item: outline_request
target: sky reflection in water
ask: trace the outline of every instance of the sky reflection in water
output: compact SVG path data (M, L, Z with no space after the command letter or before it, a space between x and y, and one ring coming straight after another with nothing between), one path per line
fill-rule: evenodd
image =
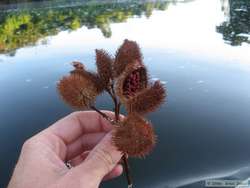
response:
M224 41L221 33L216 32L216 28L228 19L226 11L221 11L222 3L227 1L211 0L202 0L185 3L170 4L165 11L155 10L149 18L143 17L128 18L126 22L109 24L112 34L108 38L104 37L98 28L88 29L84 26L74 31L61 31L56 35L39 40L38 45L20 48L15 52L14 56L0 54L0 105L0 142L4 154L0 158L1 166L5 174L0 174L4 180L1 185L6 184L23 141L40 130L45 128L58 119L72 111L58 98L55 87L58 79L72 69L69 62L79 60L85 63L89 69L94 69L94 48L104 48L113 53L125 38L137 41L141 46L144 56L145 63L148 67L153 78L165 81L168 89L168 101L160 110L150 116L158 135L159 142L152 155L143 160L131 160L131 167L137 187L156 187L179 186L219 176L231 175L250 164L248 145L250 141L249 133L250 107L250 71L249 54L250 46L245 42L233 46ZM118 187L126 185L124 177L103 185L103 187ZM107 103L107 96L99 99L97 105L104 109L112 109ZM238 175L237 178L245 178L250 175L247 170L243 175ZM197 187L205 187L202 183ZM46 39L46 44L40 44Z

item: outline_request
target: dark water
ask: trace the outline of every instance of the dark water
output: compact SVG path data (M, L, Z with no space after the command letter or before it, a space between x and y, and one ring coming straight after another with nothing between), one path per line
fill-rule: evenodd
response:
M159 111L148 116L155 126L159 142L152 155L143 160L131 160L131 167L136 186L141 188L190 187L205 187L204 180L218 178L243 180L250 176L250 135L250 37L250 0L190 0L188 1L155 1L151 2L141 1L99 2L61 1L40 1L36 3L27 2L19 4L0 4L0 128L0 144L1 148L0 163L0 187L5 187L8 181L24 140L48 126L58 119L70 113L71 109L62 102L56 92L56 81L71 70L70 61L79 60L85 63L90 69L94 69L94 48L104 48L113 53L125 38L137 41L141 46L144 56L145 63L148 67L153 78L163 80L166 84L168 91L168 101ZM126 187L125 178L121 177L111 182L106 183L101 187ZM98 99L97 105L102 109L111 109L108 97Z

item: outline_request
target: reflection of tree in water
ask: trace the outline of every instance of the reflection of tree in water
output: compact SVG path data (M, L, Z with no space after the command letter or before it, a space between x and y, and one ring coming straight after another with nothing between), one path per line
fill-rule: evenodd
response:
M13 3L26 2L31 2L34 0L1 0L0 3L0 4ZM46 1L44 0L35 0L38 1Z
M20 11L8 11L0 13L0 53L6 53L15 52L15 50L21 47L29 45L34 45L38 40L48 36L55 35L59 32L65 30L76 30L84 25L88 28L99 28L105 37L110 37L111 35L110 23L115 23L124 22L129 18L133 16L138 16L145 15L149 17L154 9L161 10L165 10L170 2L150 2L138 3L134 1L129 3L99 4L88 4L76 7L59 8L49 9L43 9Z
M250 1L248 0L221 0L223 5L222 7L227 17L228 15L228 20L224 22L219 26L217 26L217 32L222 33L225 41L234 46L241 45L243 42L250 43L250 37L249 39L250 31Z

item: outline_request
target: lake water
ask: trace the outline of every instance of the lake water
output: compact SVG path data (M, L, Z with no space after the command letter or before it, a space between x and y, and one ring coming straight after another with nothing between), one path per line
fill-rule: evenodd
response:
M94 70L94 48L105 48L113 54L125 38L137 41L141 46L144 56L144 62L148 66L152 78L160 79L166 83L168 94L167 102L156 112L151 114L149 118L153 123L158 136L158 143L152 154L143 160L130 160L133 177L136 187L144 188L189 187L205 187L204 180L217 178L242 180L250 177L250 135L250 0L219 0L145 1L65 1L44 1L14 4L0 3L0 144L1 148L0 163L0 187L6 186L20 151L21 146L24 140L45 128L60 118L73 111L61 101L56 90L56 84L58 80L72 69L70 62L77 60L81 61L90 69ZM104 183L101 187L126 187L126 181L123 176L113 181ZM111 109L108 97L98 98L97 106L103 109Z

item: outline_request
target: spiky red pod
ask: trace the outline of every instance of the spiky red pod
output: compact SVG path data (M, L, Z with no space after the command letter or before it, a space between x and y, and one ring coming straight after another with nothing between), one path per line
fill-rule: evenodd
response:
M72 64L75 68L77 70L83 70L84 68L84 66L81 62L77 61L73 61Z
M117 126L114 131L112 137L113 142L119 151L120 151L127 154L132 157L143 157L151 152L156 142L156 138L152 125L147 121L140 116L136 114L129 114L127 118L123 121L121 126Z
M124 103L129 99L135 96L136 94L142 90L147 87L148 80L147 71L145 67L139 63L134 63L136 64L131 64L127 66L123 73L118 77L116 84L116 92L122 102Z
M114 73L115 77L118 77L125 69L128 64L132 64L136 61L142 64L142 55L140 49L138 45L135 41L130 41L126 39L125 38L124 42L118 50L116 54L114 65Z
M76 62L72 62L72 66L73 65L75 69L71 71L70 70L70 74L78 74L82 76L87 79L92 81L97 89L98 94L100 94L105 88L104 84L103 83L100 78L100 76L96 73L87 71L82 63L78 62L74 61Z
M93 103L95 99L98 94L98 91L94 83L89 79L79 74L71 74L71 75L63 77L59 82L57 86L57 88L63 100L68 104L74 108L80 109L87 108Z
M97 71L99 75L100 79L101 80L103 85L107 88L108 88L113 77L112 72L113 59L112 58L105 50L96 50L96 61Z
M164 101L166 97L166 93L165 89L163 85L160 81L156 81L153 85L145 89L138 93L133 97L128 100L127 100L125 105L128 112L130 113L135 112L143 115L147 113L155 111Z

